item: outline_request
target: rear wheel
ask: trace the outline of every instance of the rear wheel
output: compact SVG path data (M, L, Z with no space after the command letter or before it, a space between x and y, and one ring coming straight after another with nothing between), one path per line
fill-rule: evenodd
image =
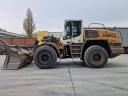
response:
M33 57L34 61L34 62L37 66L38 67L41 69L44 69L51 68L55 67L56 63L57 57L56 51L52 48L48 46L45 46L37 48L34 54L34 59Z
M94 68L101 68L102 67L107 63L108 59L108 54L106 50L102 47L97 45L95 45L90 47L85 51L84 56L84 60L87 65L88 66Z

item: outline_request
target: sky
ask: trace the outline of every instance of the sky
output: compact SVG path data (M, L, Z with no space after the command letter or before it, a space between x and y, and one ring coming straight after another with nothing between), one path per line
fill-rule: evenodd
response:
M29 7L32 10L34 19L36 25L36 29L35 32L40 31L60 32L64 31L63 30L64 22L65 19L78 19L76 20L82 19L84 24L84 27L86 27L91 23L102 23L106 26L115 27L113 26L122 27L128 27L128 11L127 13L128 5L128 0L0 0L0 28L6 29L7 31L16 33L21 34L25 33L23 29L23 21L25 17L26 13L26 11Z

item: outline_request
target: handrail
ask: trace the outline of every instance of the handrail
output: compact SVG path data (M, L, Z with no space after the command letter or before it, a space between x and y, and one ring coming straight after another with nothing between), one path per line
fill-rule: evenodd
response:
M107 40L108 38L108 32L104 24L100 23L90 23L88 26L89 29L91 25L96 24L94 25L98 24L96 25L102 25L105 30L107 34Z

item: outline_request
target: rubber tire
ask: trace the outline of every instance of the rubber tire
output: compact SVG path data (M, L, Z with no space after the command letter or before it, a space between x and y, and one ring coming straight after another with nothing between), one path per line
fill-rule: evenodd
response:
M86 66L87 66L87 65L84 60L84 58L80 58L81 62L82 61L81 65Z
M57 57L57 53L56 52L52 47L48 46L42 46L38 48L35 50L35 51L33 59L35 64L36 64L38 68L42 69L46 69L53 68L56 66ZM51 60L47 63L49 64L44 64L44 63L39 61L39 56L38 58L39 54L43 53L44 52L49 52L50 54L50 56Z
M94 45L90 47L85 51L84 55L84 59L85 63L88 67L95 68L101 68L105 66L108 60L108 54L106 50L106 49L103 48L103 47L96 45ZM95 61L92 62L91 56L95 54L92 54L95 52L100 52L98 53L102 54L101 60L100 64L95 64L94 65ZM101 64L101 62L102 62L102 63Z

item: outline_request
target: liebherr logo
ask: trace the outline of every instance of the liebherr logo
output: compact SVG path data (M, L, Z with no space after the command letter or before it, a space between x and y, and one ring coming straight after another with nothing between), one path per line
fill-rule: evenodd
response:
M116 34L114 33L110 33L106 34L102 34L102 37L116 37Z

